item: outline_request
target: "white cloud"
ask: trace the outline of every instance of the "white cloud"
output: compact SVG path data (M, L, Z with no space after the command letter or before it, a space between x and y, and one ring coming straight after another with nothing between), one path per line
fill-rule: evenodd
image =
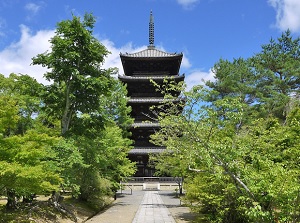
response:
M188 69L189 68L192 66L191 63L190 63L188 58L184 55L182 60L181 67L184 68Z
M3 31L6 26L6 20L0 17L0 38L1 36L5 36L5 35L4 31Z
M28 21L32 20L34 17L35 16L38 14L41 9L45 4L43 1L40 1L38 4L34 3L30 2L32 3L27 3L25 6L25 10L26 10L28 14L27 13L26 20Z
M212 70L207 71L203 71L203 69L193 68L193 66L190 62L186 55L188 55L188 53L187 51L184 55L181 66L181 70L185 73L185 76L186 90L190 90L193 86L201 84L204 84L204 82L209 80L213 81L214 79L214 74L212 71Z
M117 67L119 70L119 74L124 74L123 68L122 65L120 58L120 53L128 53L137 52L145 49L146 47L147 46L143 46L135 48L134 48L131 43L129 43L119 48L115 47L114 43L110 40L108 39L100 40L100 42L112 53L105 58L105 62L103 66L105 69L112 67Z
M32 62L31 58L38 54L50 49L50 45L49 40L54 34L54 30L43 30L36 33L32 35L29 28L21 24L20 29L21 33L21 37L19 41L10 45L2 51L0 51L0 71L3 75L7 76L11 73L18 73L27 74L33 77L38 81L45 84L48 83L43 77L43 75L47 70L41 66L36 66L30 65Z
M298 0L268 0L268 2L271 6L275 8L276 12L276 25L279 29L283 31L289 29L294 32L300 32L300 1Z
M211 69L207 72L199 70L196 70L192 71L187 76L186 74L185 81L187 86L187 90L190 90L193 86L201 84L204 84L204 81L209 81L207 80L213 81L214 79L214 74Z
M40 11L41 6L34 3L28 3L25 5L25 9L31 13L35 14L38 13L39 9Z
M31 32L29 28L21 24L20 28L21 36L19 41L11 44L0 52L0 73L6 76L12 73L16 73L27 74L33 77L41 83L46 84L50 84L43 77L47 70L41 66L37 65L31 65L32 61L32 58L41 53L43 53L50 49L50 45L49 41L54 35L55 30L41 30L33 34ZM105 63L103 64L103 68L116 67L119 69L119 73L122 74L124 73L119 54L127 52L129 53L138 51L142 50L147 47L145 46L134 48L131 43L126 44L120 48L115 47L114 43L108 39L103 39L105 40L100 40L105 47L112 53L105 59Z
M54 35L55 30L41 30L33 34L28 27L21 25L20 28L21 36L19 41L11 44L0 52L0 73L7 76L11 73L16 73L27 74L33 77L42 84L48 84L50 83L43 78L44 73L48 70L38 65L31 65L33 57L50 49L50 45L49 41ZM120 58L120 53L127 53L137 52L146 49L147 46L134 47L131 42L119 48L116 47L112 41L108 39L104 39L100 42L112 53L104 61L103 68L117 67L119 70L119 74L124 74L122 64ZM186 78L187 88L190 89L195 85L204 83L201 81L214 80L212 71L205 72L199 69L190 71L192 66L188 58L184 55L182 62L181 69L186 70ZM159 47L160 50L165 50L161 47Z
M177 3L182 6L183 6L184 9L190 9L194 8L194 6L200 1L198 0L177 0Z

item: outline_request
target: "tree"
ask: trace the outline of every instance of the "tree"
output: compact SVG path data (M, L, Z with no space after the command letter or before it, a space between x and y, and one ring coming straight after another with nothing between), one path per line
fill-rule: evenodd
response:
M61 122L61 134L67 142L56 150L67 149L68 144L74 145L81 156L74 157L75 163L70 163L71 167L76 163L76 174L72 176L72 170L67 162L65 174L68 184L77 189L79 198L86 201L97 200L101 195L108 194L122 177L130 175L134 172L134 168L127 158L128 142L125 138L128 134L127 128L132 121L129 117L130 110L127 106L126 89L116 80L111 76L118 70L111 68L106 70L101 68L105 58L109 53L105 47L93 36L93 29L96 19L90 14L85 14L83 21L75 16L70 20L63 21L58 23L55 36L50 41L52 50L36 56L33 60L33 64L38 64L51 69L44 76L53 83L46 87L43 95L44 111L43 118L45 123L53 124L57 118ZM113 130L113 134L107 132Z
M185 106L182 113L173 111L178 108L168 100L166 104L172 108L166 109L159 114L161 130L154 135L152 139L156 144L167 146L167 153L160 157L158 168L164 167L173 163L180 163L182 170L186 175L185 180L186 198L194 211L198 212L203 219L210 222L295 222L299 221L299 160L299 151L295 149L299 144L297 133L299 125L299 77L298 55L299 39L293 40L287 31L276 43L272 40L270 45L263 46L263 52L249 59L236 59L232 62L221 60L214 66L216 80L212 82L207 82L205 86L196 86L188 92L182 92L185 99Z
M162 129L153 136L154 142L165 145L170 155L159 162L169 164L171 159L173 163L179 163L184 168L188 203L193 202L191 208L203 215L205 219L211 222L270 222L289 220L296 220L295 215L291 217L289 213L297 213L299 194L299 162L296 158L299 154L294 149L299 142L294 140L295 134L291 128L282 124L277 118L262 119L252 118L243 127L238 126L241 120L248 118L244 108L245 104L240 102L237 98L226 97L216 101L213 105L202 104L210 92L201 86L196 86L189 92L185 93L186 107L181 115L163 114L160 119ZM221 110L215 106L221 106Z
M0 87L2 91L2 95L10 98L10 100L15 100L17 106L19 110L18 112L19 116L19 120L16 129L13 130L16 132L7 132L7 134L24 134L28 129L32 128L32 116L36 116L40 109L40 104L41 100L40 97L42 90L43 85L39 83L34 79L27 75L17 75L12 73L7 78L0 74Z
M271 39L269 44L262 45L262 51L247 59L240 58L235 59L231 62L227 60L222 59L214 65L213 70L216 80L206 82L206 86L212 89L214 93L206 101L211 102L226 97L239 97L241 101L252 106L249 115L254 115L262 117L266 117L272 115L281 118L283 122L287 114L286 106L293 95L299 94L299 90L300 78L299 74L300 56L300 38L292 38L290 31L286 31L277 40Z
M116 192L119 187L119 183L125 178L133 175L135 171L135 164L130 162L127 156L128 153L131 148L130 146L131 142L129 139L122 137L122 129L118 127L115 123L112 122L107 124L104 130L100 132L98 136L93 141L85 137L81 137L77 144L82 149L81 151L83 155L85 163L87 166L83 168L77 174L80 179L80 192L79 199L89 201L98 199L104 195L112 195L112 192Z
M250 60L257 77L257 88L258 92L257 96L261 105L261 111L265 111L265 113L274 115L280 118L284 121L286 117L286 106L293 95L299 94L300 78L299 72L300 70L300 38L293 39L289 30L281 35L277 40L271 39L269 44L262 45L262 51L253 56Z
M215 81L207 81L205 84L215 92L209 96L212 96L206 100L210 101L214 101L226 97L239 97L240 101L250 105L256 102L256 84L255 75L250 65L249 61L242 58L237 58L239 59L235 59L231 62L227 60L220 59L213 67L213 71L215 75Z
M114 69L105 70L100 68L105 58L109 53L105 47L92 35L95 19L91 14L85 14L82 22L79 17L73 16L72 20L66 20L58 23L55 36L50 40L51 46L51 52L47 52L40 54L33 58L33 64L46 67L51 70L45 74L45 78L53 83L47 87L44 96L44 103L47 104L46 110L49 114L53 115L61 120L61 134L65 135L76 123L78 115L86 113L92 114L100 108L100 99L101 95L106 95L110 88L112 79L111 75ZM95 124L103 127L103 119L99 116L94 116Z
M16 197L23 197L24 201L29 198L33 194L41 193L45 194L58 189L62 180L59 173L55 159L57 154L51 148L61 139L39 132L39 128L35 129L38 124L31 116L38 114L39 100L38 96L41 88L41 85L27 75L17 75L13 74L6 78L1 75L0 106L0 188L5 190L8 200L7 207L12 209L16 207Z

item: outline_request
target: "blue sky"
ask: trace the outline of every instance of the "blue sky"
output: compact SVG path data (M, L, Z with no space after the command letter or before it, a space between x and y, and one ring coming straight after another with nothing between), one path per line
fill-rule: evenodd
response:
M93 13L97 20L94 30L95 35L112 53L106 60L104 67L118 67L120 74L123 74L119 53L134 52L145 49L148 44L148 27L150 11L153 11L155 26L155 46L168 52L182 52L184 56L180 73L185 73L188 86L200 84L202 79L213 79L211 68L220 58L229 60L240 57L246 58L260 52L262 44L268 44L271 37L277 39L288 27L296 38L300 33L300 0L102 0L84 0L0 0L0 73L8 76L11 72L29 74L41 82L46 83L43 79L44 68L30 65L32 57L49 49L50 45L48 41L53 36L57 22L67 19L71 19L72 15L83 16L85 12Z

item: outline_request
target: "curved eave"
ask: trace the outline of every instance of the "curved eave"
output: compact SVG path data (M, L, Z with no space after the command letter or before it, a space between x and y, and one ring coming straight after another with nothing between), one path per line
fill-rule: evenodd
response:
M120 53L120 57L127 58L166 58L181 57L184 55L181 53L171 53L156 49L154 46L150 46L145 49L141 51L133 53Z
M122 61L128 61L126 60L134 61L138 61L153 60L151 61L155 60L159 61L164 60L178 60L182 61L181 60L183 56L183 54L177 54L173 56L169 56L155 57L157 56L150 57L152 56L146 57L137 57L129 56L122 54L120 54L120 57Z
M142 62L146 61L153 62L158 61L156 62L165 61L175 61L179 64L181 64L182 59L183 55L182 54L178 54L173 56L153 57L135 57L123 55L121 54L120 56L123 66L131 62Z
M129 56L130 54L126 55L122 54L120 56L121 58L123 69L126 75L132 76L136 73L134 72L139 72L139 75L144 76L145 73L154 72L159 72L170 75L171 74L179 74L179 71L183 55L181 54L176 54L172 56L163 56L159 57L153 56L154 57L146 56L139 57L135 56Z

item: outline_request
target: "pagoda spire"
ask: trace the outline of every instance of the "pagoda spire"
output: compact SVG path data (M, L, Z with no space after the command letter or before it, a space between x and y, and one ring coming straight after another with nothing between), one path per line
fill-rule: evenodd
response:
M152 10L151 9L150 15L149 30L149 47L154 48L154 19L152 14Z

